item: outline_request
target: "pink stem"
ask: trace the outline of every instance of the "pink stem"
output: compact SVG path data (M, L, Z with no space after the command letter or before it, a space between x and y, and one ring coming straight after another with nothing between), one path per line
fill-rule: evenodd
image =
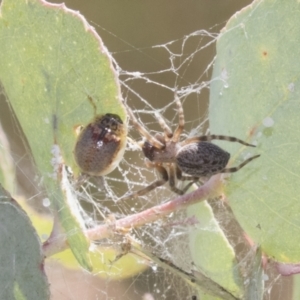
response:
M86 231L85 234L90 241L112 237L114 235L115 229L129 230L156 221L169 214L185 208L190 205L203 201L210 197L220 195L220 189L222 185L220 174L218 174L210 178L205 184L194 191L184 195L179 196L172 200L135 214L128 216L116 221L112 224L102 224ZM50 256L63 250L68 247L66 237L65 236L58 239L53 237L48 239L43 245L43 250L46 257Z

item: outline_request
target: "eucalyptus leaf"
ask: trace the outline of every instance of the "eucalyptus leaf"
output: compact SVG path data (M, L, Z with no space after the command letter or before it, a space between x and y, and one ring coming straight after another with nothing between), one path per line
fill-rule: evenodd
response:
M263 252L281 262L300 262L299 246L300 242L299 230L300 226L299 175L300 160L299 156L300 146L299 136L300 126L299 118L300 96L299 63L300 49L300 3L292 0L280 1L281 0L265 1L259 0L242 10L231 19L223 30L217 42L217 56L215 64L211 89L209 113L211 132L221 134L235 136L257 144L257 148L246 148L227 143L225 148L234 154L232 163L237 164L250 155L261 153L261 157L253 161L238 172L232 175L226 187L226 194L234 214L245 231L254 242L260 245Z
M66 201L66 191L62 192L60 178L61 162L71 167L74 173L78 175L79 170L74 161L73 151L76 140L75 127L88 125L98 114L112 113L119 115L122 120L126 119L125 111L121 103L119 84L106 49L94 30L79 13L67 9L64 4L56 5L37 0L4 0L1 4L0 33L1 46L0 59L0 79L8 99L25 135L41 178L48 191L52 204L53 209L58 212L59 219L67 234L68 242L74 254L83 267L91 269L87 255L89 244L83 233L83 222L77 219L76 207L70 207L70 201Z
M1 269L0 276L0 299L18 299L31 300L50 299L49 285L44 270L44 259L39 238L26 213L21 208L14 199L12 199L0 184L0 245L1 243L0 260Z
M196 217L199 223L190 231L189 240L190 240L189 245L194 264L198 268L208 277L222 286L229 292L237 297L241 297L243 293L243 281L239 271L238 264L236 260L234 251L214 216L210 206L205 202L188 207L187 211L190 216ZM218 298L212 298L212 295L201 295L201 299L220 299Z

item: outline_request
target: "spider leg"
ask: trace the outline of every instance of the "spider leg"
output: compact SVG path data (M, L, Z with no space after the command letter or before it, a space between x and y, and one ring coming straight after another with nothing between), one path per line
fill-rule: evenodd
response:
M209 142L212 140L223 140L231 142L237 142L244 145L253 147L257 147L256 146L245 142L243 140L233 137L229 136L217 135L206 135L204 136L194 137L186 139L186 140L181 143L182 146L192 143L201 141L205 141Z
M184 175L183 177L182 172L179 168L180 167L176 167L176 176L178 180L183 181L191 181L195 182L201 179L199 178L201 177L197 177L188 175Z
M137 197L142 196L153 190L158 187L164 185L169 179L168 173L166 169L162 166L153 165L153 166L160 174L162 179L155 181L146 187L136 192L132 193L127 196L122 197L120 200L126 200Z
M253 156L247 159L242 163L236 167L226 168L225 168L221 171L219 172L222 173L230 173L237 172L239 170L251 161L259 157L261 155L257 155Z
M182 173L182 172L177 166L176 168L176 176L178 180L185 181L190 181L182 190L183 194L185 194L190 187L195 183L200 181L200 177L191 176L187 175L183 176Z
M138 121L130 108L126 106L126 109L131 121L135 128L139 131L141 135L145 137L148 142L158 149L160 149L164 148L164 145L158 140L149 133Z
M173 164L171 164L169 168L169 181L170 189L175 193L181 195L185 194L188 189L189 189L191 185L198 181L199 181L200 178L199 177L187 176L182 176L182 172L181 171L177 166L175 170L175 168ZM175 185L175 173L178 180L187 180L192 181L186 185L183 189L178 189Z
M179 139L182 132L184 128L185 121L184 117L184 113L182 105L180 100L176 93L175 94L175 100L177 108L178 116L179 120L178 125L173 134L173 139L172 137L173 142L178 142Z
M169 168L169 182L170 188L173 192L177 194L182 195L185 193L183 190L179 189L175 186L175 169L173 164L171 164ZM177 169L179 168L176 168L176 175L177 173Z
M161 128L163 129L164 133L164 138L165 142L169 141L173 136L173 134L170 128L167 124L163 118L159 113L155 113L155 116L157 120L158 121Z

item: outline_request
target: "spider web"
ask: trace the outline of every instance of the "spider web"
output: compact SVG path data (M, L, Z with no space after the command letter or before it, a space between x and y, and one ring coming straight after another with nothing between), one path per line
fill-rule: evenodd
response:
M213 58L214 46L218 30L213 27L208 30L198 30L176 39L150 47L135 47L131 44L126 42L129 50L125 52L110 50L122 85L122 93L126 103L133 111L140 122L153 134L161 131L154 114L162 115L170 127L174 130L178 122L174 100L174 95L176 91L181 100L185 114L185 129L182 138L206 133L208 129L207 114L207 103ZM101 179L91 178L85 182L77 194L87 226L92 227L105 221L108 215L113 215L117 220L174 198L174 194L170 192L167 184L147 194L136 199L127 200L120 203L119 199L128 192L136 191L148 185L159 178L157 174L145 166L143 155L135 142L142 138L130 124L129 139L124 158L115 171ZM69 271L54 262L50 267L51 279L55 277L63 278L64 284L63 290L58 285L52 284L55 299L82 299L84 293L84 299L191 299L197 293L178 276L174 275L155 264L151 264L148 269L132 278L121 281L101 280L95 276L78 271ZM183 211L171 215L164 219L134 230L133 235L143 246L158 256L172 262L178 267L187 271L192 270L192 259L189 252L188 237L190 228L198 224L195 219L187 217ZM230 226L236 229L236 224L232 224L230 213L220 202L213 202L212 206L229 239L236 245L240 245L244 242L242 238L236 238L236 230L230 230ZM129 70L121 55L126 56L140 56L154 65L150 70ZM278 296L284 293L282 283L278 284L279 278L271 273L266 290L266 299L278 299L271 292L276 284L279 288ZM33 195L30 202L39 202L41 198L45 207L49 204L44 194L40 191L38 181L30 181L35 192L29 192ZM25 160L21 152L14 151L15 160L21 175L30 178L26 170L31 167L23 164ZM98 25L94 24L101 34L105 33L123 42L121 37ZM199 69L199 62L206 51L212 52L208 63ZM84 288L79 292L74 292L72 280L83 283ZM15 136L20 132L14 126L10 125ZM113 245L117 250L120 245Z
M203 111L202 116L197 115L193 118L186 116L185 131L182 135L182 139L204 132L207 127L206 104L200 97L203 90L208 87L209 82L202 79L208 76L210 66L199 75L196 83L185 82L186 85L179 88L181 73L185 73L197 55L200 55L202 50L212 45L217 35L203 30L195 32L183 38L161 45L152 47L153 51L165 51L170 58L169 65L166 69L149 73L131 72L122 69L114 58L115 67L119 73L125 103L130 107L141 123L153 134L161 131L154 113L164 118L173 131L179 122L174 101L175 92L182 98L183 106L190 104L196 105L197 112ZM112 214L116 220L173 199L174 195L169 189L167 184L143 196L124 201L120 200L122 196L145 187L159 178L158 174L145 166L143 156L137 143L141 138L135 129L130 125L129 137L126 151L123 159L115 171L102 178L92 178L84 183L78 198L84 208L84 214L91 227L95 226L95 221L101 223L105 220L106 216ZM132 234L148 249L156 255L169 261L176 261L176 265L185 270L192 270L192 259L189 254L188 243L188 230L198 222L193 218L188 218L182 211L171 215L164 219L135 230ZM154 264L144 273L134 278L133 283L139 290L138 294L146 299L190 299L198 293L176 276ZM167 94L166 101L158 107L148 100L150 94L143 92L150 87L160 94ZM171 87L158 81L162 74L166 76L175 75L176 80ZM193 52L187 52L187 44L194 44ZM203 44L203 38L211 40Z

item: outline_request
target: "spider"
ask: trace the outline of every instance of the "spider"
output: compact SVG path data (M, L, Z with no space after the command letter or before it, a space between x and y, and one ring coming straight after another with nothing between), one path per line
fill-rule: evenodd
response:
M156 117L164 134L156 134L153 136L139 123L131 110L126 106L132 124L145 139L141 146L143 152L146 158L146 165L156 169L162 178L142 189L127 196L125 195L122 199L142 196L156 188L161 186L168 182L172 191L180 195L184 194L192 184L198 181L202 178L209 178L214 175L220 173L232 173L239 170L254 159L261 155L252 156L236 167L225 168L230 158L230 154L211 142L213 140L223 140L231 142L237 142L246 146L255 147L257 146L245 142L235 137L220 135L206 135L188 138L182 141L180 139L185 124L183 108L181 102L177 96L175 96L175 102L177 107L178 119L178 125L173 133L161 116L157 115ZM183 189L176 188L175 180L190 181Z

